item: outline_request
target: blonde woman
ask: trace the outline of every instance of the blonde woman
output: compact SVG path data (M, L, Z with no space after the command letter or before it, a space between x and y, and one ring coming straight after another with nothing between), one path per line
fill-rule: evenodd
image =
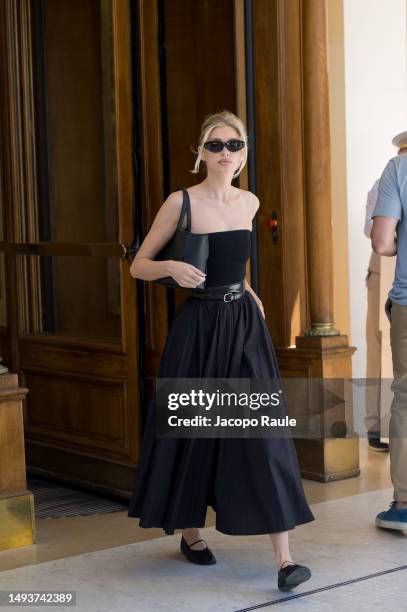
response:
M149 281L171 275L180 286L191 288L193 293L182 305L170 328L158 372L159 378L275 378L279 376L273 344L265 321L262 303L245 278L246 263L250 254L252 221L259 207L259 200L253 193L232 186L232 180L240 174L247 160L247 134L243 122L231 112L223 111L207 117L202 125L194 172L199 172L201 162L205 165L206 175L203 181L186 189L192 212L191 232L210 235L205 289L196 289L206 276L197 267L181 261L153 261L154 257L174 233L180 214L183 196L182 190L171 193L161 207L131 266L130 272L133 277ZM204 527L207 507L212 506L216 513L216 529L230 535L270 534L278 571L278 585L281 590L288 590L307 580L312 574L307 567L294 563L289 550L288 529L314 520L303 491L295 449L291 438L160 438L155 435L154 405L152 401L148 415L128 516L139 517L141 527L162 527L167 534L173 534L176 529L182 529L180 549L189 561L204 565L216 563L215 556L200 535L199 528Z

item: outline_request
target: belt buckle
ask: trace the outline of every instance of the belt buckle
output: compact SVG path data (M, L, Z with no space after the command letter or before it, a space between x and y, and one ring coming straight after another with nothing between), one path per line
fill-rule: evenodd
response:
M224 302L228 302L233 301L233 293L231 292L229 292L224 294L223 299ZM231 297L231 299L226 299L226 295L227 296L230 295Z

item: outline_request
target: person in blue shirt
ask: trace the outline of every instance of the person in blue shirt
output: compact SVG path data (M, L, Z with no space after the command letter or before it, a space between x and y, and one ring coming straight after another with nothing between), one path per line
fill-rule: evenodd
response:
M389 440L390 460L390 472L394 490L394 498L389 509L379 513L376 517L375 523L379 527L402 530L407 530L407 132L403 132L394 138L392 143L399 147L399 154L387 163L380 180L377 202L372 216L374 220L371 235L372 249L381 256L397 256L394 281L385 307L390 323L390 334L394 379L391 387L394 395L390 411Z

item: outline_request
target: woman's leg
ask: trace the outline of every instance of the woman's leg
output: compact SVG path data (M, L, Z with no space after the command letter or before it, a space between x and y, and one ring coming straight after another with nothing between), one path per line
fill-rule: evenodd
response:
M269 534L273 545L277 567L280 569L281 565L286 561L293 562L289 549L288 531L282 532ZM189 528L181 530L184 538L189 545L199 539L200 539L200 533L198 528ZM206 547L205 543L201 541L193 545L192 549L202 549Z
M293 563L293 561L289 549L288 531L283 532L273 533L269 534L271 539L275 555L276 564L278 569L280 569L282 564L287 561Z
M278 588L283 591L288 591L294 588L300 584L308 580L311 576L311 571L305 566L294 563L289 550L288 531L282 532L269 534L273 545L278 573Z
M200 533L198 528L187 528L182 530L182 535L189 546L193 541L197 543L190 548L193 550L200 550L206 548L206 543L201 541L197 542L196 541L201 538Z

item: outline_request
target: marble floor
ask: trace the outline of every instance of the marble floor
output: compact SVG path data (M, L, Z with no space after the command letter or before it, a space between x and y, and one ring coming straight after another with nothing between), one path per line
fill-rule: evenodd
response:
M361 440L361 477L328 484L303 481L316 518L315 522L297 528L291 534L291 549L296 560L309 566L313 573L311 580L286 595L276 588L276 574L270 542L267 536L228 536L214 530L214 514L208 511L207 526L200 532L217 556L217 565L205 567L196 566L185 560L179 551L180 535L167 536L160 530L144 530L138 527L136 519L129 519L123 511L101 516L38 520L38 544L0 553L0 590L56 590L75 591L77 599L75 609L83 612L125 610L152 612L164 610L241 612L266 608L277 605L287 610L359 610L405 609L404 585L407 578L407 537L403 533L377 529L373 523L375 514L387 507L392 497L388 468L388 455L367 452L366 441ZM8 606L10 610L24 606Z

